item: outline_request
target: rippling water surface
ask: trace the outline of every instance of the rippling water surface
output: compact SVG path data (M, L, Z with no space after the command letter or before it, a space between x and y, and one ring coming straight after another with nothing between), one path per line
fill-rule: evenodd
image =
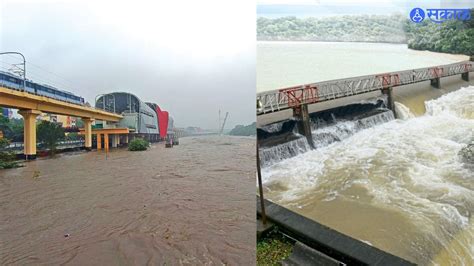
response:
M280 88L316 82L396 71L433 66L468 60L469 56L437 53L425 51L419 51L408 49L406 44L363 43L325 42L262 42L257 42L257 93L269 90L275 90Z
M415 117L404 104L397 103L397 110L401 113L400 118L355 132L339 141L279 162L263 169L264 184L268 198L295 211L333 228L384 250L422 265L438 264L443 265L474 265L474 172L464 164L458 154L459 150L474 139L474 86L469 86L424 103L426 113Z
M255 162L255 141L251 138L221 137L181 138L180 145L166 150L163 144L156 144L147 152L111 151L107 160L102 152L96 152L62 155L58 158L34 161L26 164L24 168L0 171L0 264L56 264L97 265L130 264L137 265L154 264L167 265L186 264L191 265L208 263L249 265L255 262L255 211L255 199L248 196L254 194Z

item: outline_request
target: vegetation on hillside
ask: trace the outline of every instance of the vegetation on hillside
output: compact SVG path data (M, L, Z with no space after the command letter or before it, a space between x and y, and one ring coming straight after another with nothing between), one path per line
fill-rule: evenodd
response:
M255 136L256 134L256 122L246 126L242 125L238 125L233 128L229 133L229 135L240 136Z
M405 30L407 33L407 42L409 48L419 50L426 50L438 52L461 54L470 55L474 55L474 19L466 21L451 20L440 24L435 23L429 20L426 20L418 24L408 21L405 24ZM474 8L471 11L471 17L474 17Z
M356 15L352 16L343 16L319 18L310 17L306 18L284 17L271 19L262 17L257 18L257 39L273 41L331 41L354 42L374 42L407 43L409 48L419 50L426 50L438 52L472 55L474 54L474 20L472 19L466 21L452 20L439 24L426 19L421 23L414 23L402 15ZM471 17L474 17L474 9L471 9Z
M327 41L350 42L376 42L405 43L406 39L403 27L406 19L401 15L384 16L384 15L355 15L353 16L342 16L322 18L307 17L309 18L285 17L272 19L261 17L257 19L257 40L284 41Z

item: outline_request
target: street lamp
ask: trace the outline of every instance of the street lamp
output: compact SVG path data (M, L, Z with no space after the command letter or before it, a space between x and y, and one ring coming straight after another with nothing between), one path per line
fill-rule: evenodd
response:
M11 54L15 54L20 55L23 59L23 90L26 91L26 61L25 57L22 53L16 52L1 52L0 55ZM35 95L37 92L36 87L35 90Z

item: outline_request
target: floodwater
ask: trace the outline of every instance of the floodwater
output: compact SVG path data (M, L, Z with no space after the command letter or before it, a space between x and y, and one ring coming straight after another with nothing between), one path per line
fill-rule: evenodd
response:
M397 103L401 119L395 119L358 131L354 131L352 135L341 137L342 140L276 163L263 169L263 178L267 198L328 226L372 245L421 265L474 265L474 171L465 165L458 154L459 150L474 139L474 86L469 86L425 102L426 113L417 117L403 104ZM351 130L351 121L340 121L339 127Z
M257 42L257 92L280 89L280 88L310 83L351 77L433 66L468 60L469 56L437 53L425 51L419 51L408 49L406 44L365 43L321 42L264 42Z
M255 176L255 139L249 138L208 136L181 138L180 145L170 149L164 148L164 144L154 144L150 150L143 152L130 152L123 149L111 150L107 159L104 152L65 154L53 159L41 159L27 163L25 168L0 170L0 264L30 264L111 265L181 265L212 264L249 265L255 263L255 210L255 199L249 196L254 192Z

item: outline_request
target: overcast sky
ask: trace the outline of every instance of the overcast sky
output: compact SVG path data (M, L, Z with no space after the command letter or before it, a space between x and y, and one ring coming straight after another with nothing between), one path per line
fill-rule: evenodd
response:
M156 102L173 116L177 126L199 126L205 128L217 128L218 110L230 113L227 128L239 124L249 124L255 120L255 2L234 0L166 1L122 1L1 0L1 51L18 51L23 53L27 60L27 78L59 87L82 96L93 105L95 95L116 91L132 92L144 101ZM15 61L14 57L0 57L2 70Z

